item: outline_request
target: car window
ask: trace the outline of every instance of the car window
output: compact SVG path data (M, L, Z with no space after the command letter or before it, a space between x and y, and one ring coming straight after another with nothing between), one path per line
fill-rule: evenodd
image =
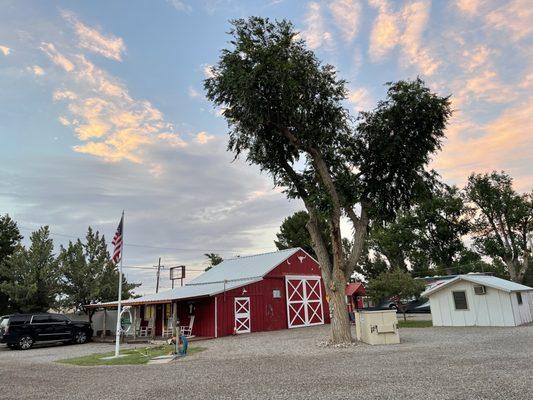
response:
M63 323L67 321L66 317L65 317L62 315L57 314L55 315L51 315L50 317L52 322L59 322Z
M34 315L32 320L32 324L41 323L48 323L52 322L51 316L47 315Z
M4 318L0 320L0 329L5 328L7 327L9 320L8 318Z
M12 315L14 316L9 317L9 325L13 326L14 325L21 325L27 322L28 319L28 315Z

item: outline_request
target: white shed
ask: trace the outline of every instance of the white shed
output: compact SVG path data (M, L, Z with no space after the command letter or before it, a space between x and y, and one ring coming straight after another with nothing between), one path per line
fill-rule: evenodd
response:
M423 292L422 296L429 298L432 318L433 326L516 326L525 324L533 321L533 288L492 276L472 274L460 275L450 280L440 282Z

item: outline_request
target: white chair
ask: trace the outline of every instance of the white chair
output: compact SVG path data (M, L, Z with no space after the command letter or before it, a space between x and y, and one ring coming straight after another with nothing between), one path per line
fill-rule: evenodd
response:
M152 335L153 329L152 322L150 319L145 325L144 320L141 324L139 331L139 337L147 337Z
M187 326L182 326L180 329L182 335L186 337L192 337L192 333L194 322L195 317L193 314L191 317L190 315L189 325Z
M163 335L165 337L172 337L173 335L173 317L169 318L165 329L164 328Z

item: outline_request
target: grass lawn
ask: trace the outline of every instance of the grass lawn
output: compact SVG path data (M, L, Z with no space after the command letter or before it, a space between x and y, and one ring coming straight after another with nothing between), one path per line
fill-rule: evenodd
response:
M398 327L401 328L421 328L432 327L432 321L430 320L409 320L405 321L402 319L398 321Z
M150 347L140 347L121 351L121 355L126 355L122 357L104 360L102 358L114 355L114 352L92 354L85 356L60 360L56 362L67 364L83 366L114 365L130 365L145 364L152 358L171 354L174 350L174 345L160 345L162 346ZM204 347L188 347L187 356L191 355L206 349Z

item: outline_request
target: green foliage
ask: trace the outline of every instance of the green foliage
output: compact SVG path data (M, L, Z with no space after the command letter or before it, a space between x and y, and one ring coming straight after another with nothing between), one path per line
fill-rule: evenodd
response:
M223 49L219 62L213 69L213 76L205 81L207 97L217 105L224 108L223 114L230 127L228 149L238 156L245 152L247 161L270 173L276 185L284 187L288 196L302 198L309 212L324 214L329 225L329 235L337 241L331 245L343 247L338 232L340 210L352 210L360 202L374 218L391 218L399 208L408 206L411 198L433 176L424 170L431 153L439 149L447 119L451 113L448 98L432 94L420 79L388 84L387 98L371 112L362 113L355 126L343 104L346 97L345 81L338 78L334 66L321 64L312 52L307 49L303 40L298 39L291 23L286 21L272 22L267 19L252 17L233 21L231 49ZM352 249L359 251L359 244Z
M13 221L7 214L0 217L0 286L6 279L2 274L2 266L13 254L20 245L20 242L23 238L19 230L15 221ZM8 296L0 291L0 315L6 314L10 311L8 299Z
M70 242L65 249L62 245L58 258L61 274L61 304L64 308L81 310L87 313L86 305L98 302L112 301L118 299L118 271L115 265L111 262L104 236L100 236L99 231L95 232L89 227L84 244L78 239L75 243ZM132 297L132 290L140 285L128 283L125 277L123 277L122 298L126 299Z
M210 263L208 267L206 267L205 271L207 271L214 267L222 262L223 262L223 258L218 254L214 253L205 253L204 256L207 257L207 258L209 262Z
M373 279L369 280L367 287L367 294L378 304L383 298L390 298L394 300L399 310L405 313L405 307L406 303L413 299L418 297L425 287L424 282L413 278L409 273L398 269L393 269L393 270L385 272Z
M469 179L465 190L468 198L475 206L477 211L473 224L473 230L475 234L474 241L475 248L482 254L500 260L506 264L511 280L521 282L526 274L531 256L531 245L533 230L533 193L519 194L512 188L512 178L504 172L499 173L495 171L489 174L472 174Z
M408 321L403 320L405 321L398 321L398 328L423 328L432 327L433 325L431 320L406 320Z
M150 359L161 356L174 354L175 346L173 345L161 345L161 346L138 348L122 350L121 353L124 357L103 359L114 355L114 352L104 353L99 353L78 357L60 360L56 362L60 363L82 366L113 365L138 365L147 364ZM203 347L194 346L187 349L187 356L206 350L207 349Z
M5 277L5 281L0 284L0 290L8 296L12 309L22 312L47 311L56 305L56 299L59 292L59 280L60 276L57 262L53 253L53 242L49 235L49 228L45 226L32 233L30 238L31 244L29 249L19 246L8 260L1 267L1 275Z
M305 211L299 211L285 219L280 227L280 232L276 234L277 239L274 242L278 250L282 250L296 247L300 247L311 255L316 258L315 252L312 246L312 241L309 233L306 227L309 217L308 213ZM324 221L322 225L322 229L324 232L324 237L327 237L327 226Z
M371 232L370 241L372 248L386 257L392 267L407 271L407 261L416 275L421 275L431 274L434 269L440 274L447 273L455 273L462 260L462 256L466 249L463 238L470 230L470 225L468 217L470 212L457 188L439 184L417 200L409 210L398 215L395 221L376 226Z

